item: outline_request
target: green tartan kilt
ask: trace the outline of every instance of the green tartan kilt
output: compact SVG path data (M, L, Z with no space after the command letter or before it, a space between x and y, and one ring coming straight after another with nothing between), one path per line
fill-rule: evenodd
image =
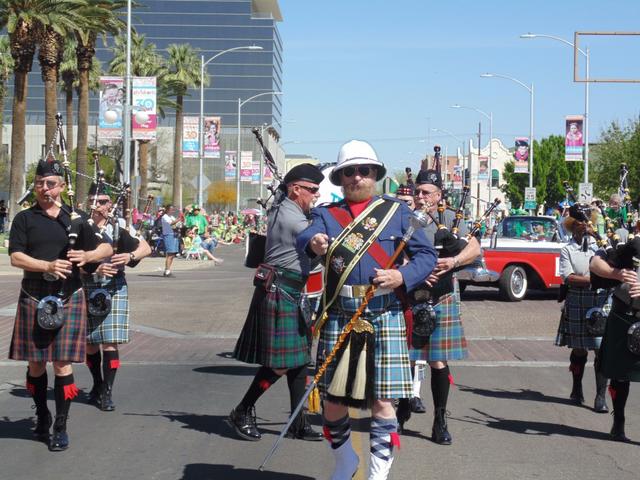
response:
M306 324L300 311L299 304L301 291L287 286L274 284L268 293L261 285L255 288L248 314L233 353L233 357L240 361L253 364L258 364L275 369L288 369L308 364L310 360L310 348L311 340L310 329ZM287 275L293 274L289 271Z
M619 380L624 380L636 382L640 382L640 357L630 352L627 347L627 331L632 324L639 320L635 317L630 315L622 314L612 309L607 320L605 333L603 337L600 349L600 369L607 378Z
M75 284L70 284L70 288L63 294L65 322L62 327L56 330L45 330L39 327L36 318L38 300L50 295L56 295L61 289L61 281L47 282L42 280L22 279L22 289L19 299L9 354L9 358L16 360L43 362L51 362L55 361L80 363L85 361L86 307L84 293L79 283Z
M589 288L580 288L570 287L567 294L563 308L555 342L555 346L566 346L570 348L578 348L592 350L597 350L600 346L602 337L591 335L587 329L586 313L593 307L601 307L606 303L609 291L604 290L598 291L594 291Z
M129 312L128 289L125 277L123 273L118 275L109 279L107 283L96 282L89 276L83 277L83 286L85 290L87 299L94 290L101 289L106 289L111 295L111 312L105 316L94 316L87 312L87 344L124 344L129 342Z

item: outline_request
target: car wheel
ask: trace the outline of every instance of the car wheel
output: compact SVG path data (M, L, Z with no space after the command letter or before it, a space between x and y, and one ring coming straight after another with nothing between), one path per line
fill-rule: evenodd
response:
M509 301L521 301L525 296L528 284L526 271L523 267L516 265L511 265L505 269L499 281L499 286L500 292L503 298Z

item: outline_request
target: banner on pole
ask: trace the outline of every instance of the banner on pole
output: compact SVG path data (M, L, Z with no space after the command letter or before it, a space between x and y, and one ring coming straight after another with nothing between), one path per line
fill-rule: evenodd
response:
M132 138L135 140L156 140L157 119L156 106L156 77L134 77L132 80Z
M485 181L489 179L489 175L488 162L489 158L486 156L479 156L478 159L479 159L478 174L478 180L485 180Z
M225 151L225 181L235 181L236 175L237 162L236 157L236 151Z
M245 182L252 182L252 174L253 164L252 157L253 151L241 151L240 162L240 181Z
M269 168L265 165L263 167L263 184L267 185L271 183L273 180L273 174Z
M565 123L565 161L582 161L583 159L584 146L583 137L583 133L584 116L580 115L574 115L572 116L566 116Z
M260 162L258 162L254 161L253 163L252 161L252 175L251 184L258 185L260 184Z
M198 130L199 122L199 117L195 116L185 116L183 119L182 158L197 158L199 153L199 128Z
M99 84L100 84L99 105L98 139L115 139L119 140L123 138L123 122L122 120L125 96L124 91L124 82L123 78L117 77L100 77Z
M219 141L221 129L221 117L211 117L204 117L204 158L220 158L220 148Z
M536 193L536 187L525 187L524 202L524 209L530 210L537 208Z
M526 137L516 137L515 140L514 163L514 173L529 173L529 139Z
M463 186L463 177L462 166L460 165L454 165L453 169L453 173L452 188L455 190L462 190Z

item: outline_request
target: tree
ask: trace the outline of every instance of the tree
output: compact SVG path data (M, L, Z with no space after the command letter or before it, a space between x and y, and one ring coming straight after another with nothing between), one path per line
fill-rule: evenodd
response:
M590 162L591 166L590 175L594 184L594 190L599 196L606 198L613 193L617 193L620 185L620 165L625 162L629 168L628 181L631 198L635 200L640 196L640 190L639 186L640 178L640 117L629 120L625 126L621 126L618 122L612 122L601 134L601 142L592 148Z
M176 98L176 116L174 138L173 167L173 201L182 208L182 141L183 119L183 101L188 89L200 85L200 60L195 49L187 44L170 44L167 49L168 55L167 63L168 73L166 77Z
M3 34L0 38L0 164L2 167L4 174L3 179L7 179L8 169L5 164L6 159L4 158L3 139L3 117L5 98L7 90L7 84L9 77L13 70L14 63L10 51L9 38Z
M565 162L564 157L565 152L564 137L552 135L539 141L534 141L533 146L534 157L533 180L533 185L536 189L536 200L539 204L544 203L548 206L555 206L564 199L566 195L563 185L563 181L568 181L577 192L578 183L583 181L583 164L579 162ZM524 189L528 186L529 176L523 173L514 173L514 162L507 162L503 174L505 183L500 187L514 207L521 207L524 203Z
M121 10L126 6L127 2L123 0L85 0L86 4L82 11L85 21L79 24L74 31L77 44L76 51L79 82L78 93L78 111L77 168L80 173L87 173L87 153L89 130L89 106L90 72L92 71L97 37L109 33L115 36L123 29L125 24L121 18ZM77 185L78 198L84 198L87 193L87 186L85 178L81 177Z

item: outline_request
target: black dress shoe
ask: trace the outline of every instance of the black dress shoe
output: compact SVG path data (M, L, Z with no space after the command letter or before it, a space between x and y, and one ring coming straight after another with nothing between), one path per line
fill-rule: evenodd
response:
M420 397L414 397L409 400L411 411L411 412L421 414L426 413L426 408L423 403Z
M261 439L261 435L256 426L256 421L255 406L246 411L241 410L237 408L232 410L228 418L228 422L232 426L239 437L245 440L254 441L258 441Z
M398 423L398 433L402 434L404 430L404 425L411 417L411 412L410 403L409 399L405 398L399 399L396 411L396 416Z
M111 411L115 410L115 406L112 400L112 389L111 385L105 383L102 388L99 399L99 405L100 410L105 411Z
M69 446L69 439L68 435L66 431L66 424L67 416L56 416L55 422L53 428L53 433L49 441L49 450L53 452L62 451L66 450Z
M52 424L52 417L50 412L47 408L46 410L36 412L37 417L37 421L36 426L33 431L33 433L37 440L42 441L48 440L49 436L49 430Z
M447 428L446 415L446 410L443 408L438 408L435 412L434 421L432 431L432 440L436 443L443 445L452 445L452 438Z
M570 397L574 404L578 405L582 405L584 402L584 397L582 387L582 385L575 382L571 392Z
M324 437L322 433L317 431L313 429L305 414L302 420L293 423L289 428L285 436L288 438L299 439L309 441L322 441Z
M88 394L87 399L87 403L91 405L99 406L100 404L100 393L101 387L99 386L94 385Z
M614 422L610 434L612 438L610 438L614 441L629 443L630 439L626 437L624 429L625 423L625 419L617 419L616 420L614 416Z

